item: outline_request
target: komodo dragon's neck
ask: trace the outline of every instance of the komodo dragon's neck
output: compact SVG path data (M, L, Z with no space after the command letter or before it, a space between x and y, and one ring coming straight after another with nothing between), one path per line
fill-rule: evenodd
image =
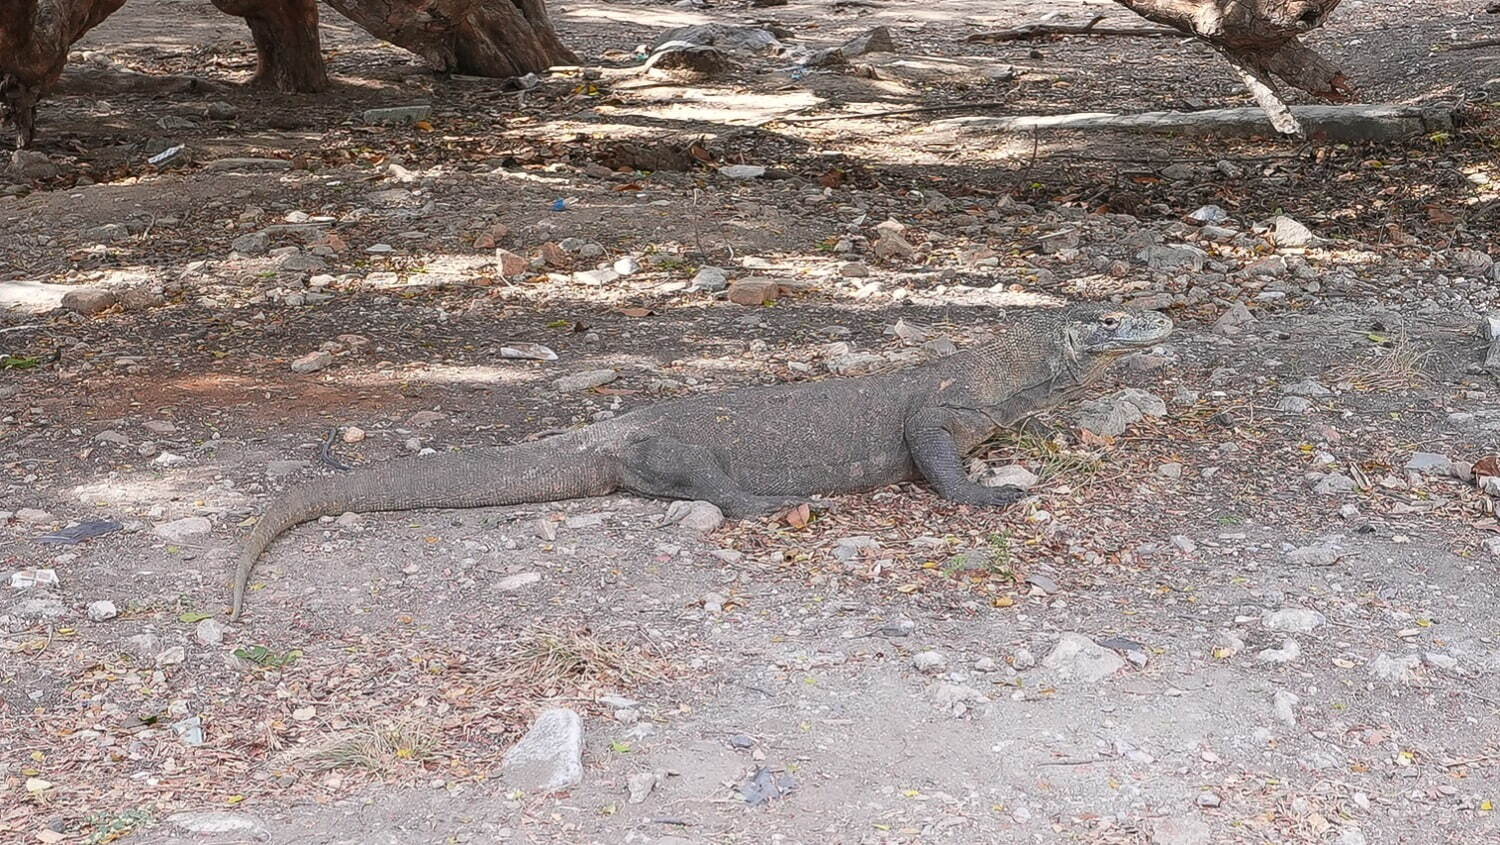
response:
M1008 426L1076 397L1101 376L1124 351L1103 353L1071 353L1063 333L1054 327L1032 327L1032 331L1009 331L981 345L949 357L937 367L938 389L944 396L944 404L980 412L996 426ZM957 390L946 390L943 385L951 385Z

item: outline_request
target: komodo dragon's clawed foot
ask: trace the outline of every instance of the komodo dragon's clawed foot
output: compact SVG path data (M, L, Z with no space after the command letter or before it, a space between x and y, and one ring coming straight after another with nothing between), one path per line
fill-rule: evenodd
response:
M1026 491L1014 485L1006 485L991 487L972 483L956 491L951 491L943 496L947 500L962 504L1002 508L1007 507L1027 496Z

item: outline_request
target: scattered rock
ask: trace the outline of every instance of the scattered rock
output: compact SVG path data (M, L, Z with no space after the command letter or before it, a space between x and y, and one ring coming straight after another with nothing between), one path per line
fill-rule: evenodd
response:
M961 717L974 707L989 703L990 699L978 690L967 685L945 682L939 682L928 688L928 697L937 708L955 717Z
M61 307L86 316L91 316L99 313L118 303L118 297L114 292L97 288L73 288L63 295L61 302Z
M21 508L14 512L14 518L23 523L30 524L44 524L54 522L56 518L50 513L44 510L33 508Z
M1262 623L1266 628L1275 631L1294 633L1308 633L1327 622L1326 617L1318 611L1304 608L1283 608L1283 609L1263 614Z
M270 835L261 821L249 814L209 811L207 812L186 812L173 814L166 819L167 824L187 833L202 836L218 836L231 835L244 840L262 841L270 839Z
M1151 245L1137 253L1136 258L1147 265L1150 269L1167 272L1198 272L1202 270L1207 260L1207 255L1202 249L1188 245Z
M7 173L13 178L25 181L52 179L59 175L60 170L46 154L32 150L14 150L11 155Z
M690 530L703 534L710 533L722 525L725 519L724 514L716 505L705 501L674 501L668 507L665 518L668 523L679 523Z
M1155 820L1151 826L1151 845L1208 845L1212 840L1211 831L1207 823L1199 819L1190 817L1172 817Z
M1120 391L1109 397L1087 401L1079 405L1076 414L1078 426L1101 436L1117 436L1123 433L1129 425L1139 421L1145 416L1165 416L1167 410L1164 400L1144 390L1131 388Z
M94 622L103 622L118 616L118 609L112 601L106 600L98 600L90 603L87 607L87 615L90 620Z
M1211 204L1202 206L1186 216L1188 222L1198 225L1214 225L1223 223L1229 219L1228 214L1221 206Z
M1331 541L1326 541L1319 544L1299 547L1287 552L1288 561L1296 565L1320 567L1334 565L1344 556L1343 548Z
M508 576L497 581L495 585L496 589L506 592L514 592L540 582L542 577L539 572L524 572Z
M628 803L633 804L643 803L649 795L660 783L664 779L665 772L661 771L642 772L631 775L627 780Z
M947 670L948 658L941 652L933 650L928 650L914 654L911 660L912 666L919 671L925 674L937 674Z
M916 248L897 231L889 229L881 230L873 249L875 255L882 260L889 260L895 258L909 258L915 254Z
M1301 655L1300 645L1294 640L1287 637L1279 648L1270 648L1260 651L1257 655L1257 659L1262 662L1280 665L1290 663L1298 659Z
M333 361L333 356L329 351L319 350L307 354L293 361L290 366L293 373L308 374L327 368Z
M1288 395L1306 397L1324 397L1332 395L1332 391L1314 379L1308 378L1282 388L1283 393Z
M186 658L186 652L184 646L173 646L162 651L156 655L155 662L158 667L162 667L181 664L185 662Z
M432 106L425 104L371 109L363 111L360 117L365 124L382 125L410 124L428 119L432 113Z
M205 618L197 622L194 629L195 640L200 644L211 647L220 645L223 641L225 632L224 626L213 618Z
M715 292L726 289L729 285L727 272L721 268L713 266L703 266L697 272L691 281L691 289Z
M660 51L678 44L690 46L711 46L724 51L763 55L776 55L782 51L782 44L771 31L762 28L719 23L709 23L684 26L662 33L651 45L652 51Z
M1229 308L1214 324L1213 331L1221 335L1232 336L1240 334L1245 327L1257 321L1246 305L1242 302L1236 301Z
M1433 475L1450 475L1454 463L1446 456L1441 454L1424 452L1415 452L1405 465L1407 471Z
M592 389L615 381L619 376L616 370L610 369L600 369L581 372L561 377L553 382L554 388L560 392L574 392Z
M193 516L159 524L152 529L154 533L172 543L182 543L209 534L212 530L212 524L208 518L199 516Z
M1359 486L1353 479L1335 471L1323 477L1314 487L1314 492L1323 495L1337 495L1354 491Z
M856 563L867 555L873 555L881 550L881 543L873 537L861 535L841 538L836 541L832 548L832 553L835 558L846 565Z
M1289 727L1295 727L1297 720L1296 707L1300 701L1299 697L1287 690L1277 690L1273 696L1273 711L1278 719Z
M646 70L668 71L705 77L713 77L726 73L734 67L734 63L723 51L711 46L689 44L682 42L666 43L650 56L644 66Z
M1319 240L1305 225L1290 217L1282 215L1272 219L1273 237L1275 244L1278 248L1303 248L1315 245Z
M1126 666L1125 661L1113 651L1101 646L1088 637L1078 633L1069 632L1061 635L1057 645L1042 659L1042 666L1056 673L1059 677L1094 683L1104 680Z
M720 167L718 171L720 175L730 179L740 181L757 179L765 175L767 168L757 165L735 164Z
M727 295L729 300L737 304L748 306L757 306L767 304L775 301L780 293L780 285L773 280L752 278L736 280L729 285Z
M501 777L508 786L528 791L551 792L569 789L582 781L583 724L579 714L565 708L551 708L542 712L522 739L503 756Z
M1415 654L1410 654L1399 657L1394 657L1387 653L1381 652L1368 665L1368 670L1375 678L1397 684L1409 684L1416 680L1416 670L1421 666L1421 657Z
M252 232L235 237L231 242L231 248L233 252L252 257L263 255L268 251L270 243L270 235L265 232Z
M980 482L986 486L993 487L1013 486L1025 490L1032 488L1040 481L1039 477L1020 464L1012 464L990 470L982 477Z
M529 274L531 267L530 260L522 256L504 249L495 249L495 255L496 265L501 276L507 278Z

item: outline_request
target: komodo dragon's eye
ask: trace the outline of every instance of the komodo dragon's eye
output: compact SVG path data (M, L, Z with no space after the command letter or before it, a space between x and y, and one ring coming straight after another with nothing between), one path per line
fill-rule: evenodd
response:
M1102 318L1101 321L1102 326L1111 330L1118 328L1121 322L1119 316L1110 315Z

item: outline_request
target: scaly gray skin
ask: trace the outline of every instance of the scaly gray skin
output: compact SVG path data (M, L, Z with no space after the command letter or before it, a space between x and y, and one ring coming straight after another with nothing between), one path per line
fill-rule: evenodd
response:
M255 561L274 538L292 526L325 515L355 512L498 506L596 496L625 491L645 496L710 501L734 519L760 514L805 501L808 496L862 491L921 477L943 498L960 503L1004 507L1023 496L1012 486L987 487L968 480L961 458L996 431L1079 394L1122 354L1163 341L1172 332L1172 320L1155 312L1092 305L1007 312L993 341L931 363L883 375L741 389L654 405L550 439L502 447L394 460L311 481L288 492L255 525L238 560L233 583L233 620L241 615L246 584Z

